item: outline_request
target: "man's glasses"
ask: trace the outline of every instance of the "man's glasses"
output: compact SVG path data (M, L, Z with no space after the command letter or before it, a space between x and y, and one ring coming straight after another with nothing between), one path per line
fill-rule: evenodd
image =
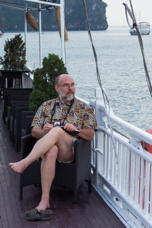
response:
M66 88L70 88L68 87L74 88L76 86L75 83L70 84L66 83L62 85L58 85L61 87Z

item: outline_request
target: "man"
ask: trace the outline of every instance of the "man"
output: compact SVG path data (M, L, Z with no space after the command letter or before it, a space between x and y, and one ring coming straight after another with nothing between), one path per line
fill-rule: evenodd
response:
M28 156L20 161L13 163L8 163L12 170L18 173L22 173L32 162L41 157L42 158L41 167L41 176L42 194L41 199L38 205L35 209L28 213L27 214L27 218L32 213L36 214L45 212L48 213L46 218L49 218L48 214L51 212L49 211L50 205L50 190L55 174L55 168L56 160L63 162L72 161L74 156L73 151L73 143L76 137L80 137L89 140L93 139L94 135L94 131L96 127L96 122L94 114L92 108L79 100L75 98L75 85L74 81L70 75L64 74L57 77L56 81L55 88L58 94L58 98L47 101L42 104L39 108L33 120L32 125L32 136L39 139Z

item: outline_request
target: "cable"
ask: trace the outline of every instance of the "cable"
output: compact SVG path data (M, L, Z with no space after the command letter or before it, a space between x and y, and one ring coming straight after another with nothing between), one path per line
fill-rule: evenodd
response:
M126 3L123 3L123 4L125 8L125 13L127 21L129 27L132 28L132 25L130 24L128 14L132 20L133 22L134 20L134 18L132 16L131 10L129 9ZM134 22L133 23L134 25Z
M86 0L83 0L84 7L86 16L87 22L88 33L92 48L95 61L96 69L97 78L99 86L101 90L104 102L104 104L107 111L107 108L110 112L109 107L109 101L107 96L102 85L101 79L98 66L98 60L95 48L93 42L91 31L89 21L88 12L87 7Z
M106 116L108 124L108 126L110 130L111 134L110 137L111 135L112 144L115 156L116 162L114 163L118 164L118 156L116 148L116 144L114 139L113 130L111 126L110 119L110 105L108 97L106 94L102 85L101 77L99 71L98 64L98 60L95 48L93 42L90 26L89 21L88 12L87 7L86 0L83 0L84 7L86 16L87 25L89 38L91 43L92 48L95 61L96 69L96 71L98 83L102 93L104 103L107 116L106 114Z

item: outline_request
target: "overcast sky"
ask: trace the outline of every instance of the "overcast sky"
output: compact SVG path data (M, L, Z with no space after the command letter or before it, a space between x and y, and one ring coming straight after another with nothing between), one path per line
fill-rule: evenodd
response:
M124 7L122 4L124 1L130 8L130 5L129 0L102 0L109 5L108 6L106 9L107 13L106 13L108 20L108 24L111 25L127 25L125 16L125 12ZM152 0L132 0L132 3L136 17L137 21L145 21L150 22L151 26L152 24Z

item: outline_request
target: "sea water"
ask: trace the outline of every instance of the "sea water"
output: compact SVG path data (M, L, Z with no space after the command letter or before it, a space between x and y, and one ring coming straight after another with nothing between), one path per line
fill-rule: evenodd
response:
M92 34L94 45L97 53L100 75L102 83L108 97L111 107L116 115L133 124L144 129L152 128L152 99L150 96L147 85L138 39L136 36L130 36L128 27L109 27L109 29L105 31L93 31ZM66 55L66 64L69 74L73 76L77 85L77 95L87 100L94 98L95 88L98 87L98 82L96 72L95 63L92 50L87 31L69 31L69 41L65 43ZM61 49L60 38L58 32L42 32L42 58L48 55L48 53L54 53L61 56ZM37 32L31 32L27 34L27 65L34 69L39 68L39 58L38 53L39 45L38 43L39 37ZM149 72L152 81L152 35L148 36L143 36L144 51ZM5 33L0 39L0 55L2 56L4 53L3 49L5 40L14 37L15 33ZM22 34L24 38L24 33L22 33Z

